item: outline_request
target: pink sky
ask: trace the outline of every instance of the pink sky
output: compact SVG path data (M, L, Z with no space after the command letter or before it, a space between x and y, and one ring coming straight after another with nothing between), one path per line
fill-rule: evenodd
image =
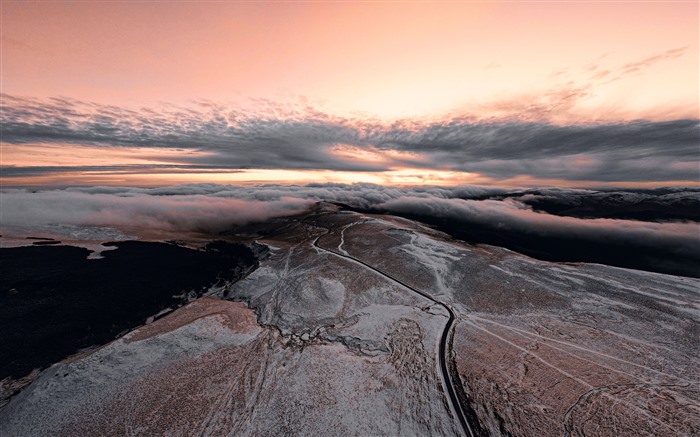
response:
M3 2L3 93L34 96L66 96L88 101L129 106L196 99L234 101L249 98L285 99L301 96L323 103L327 111L341 116L352 110L387 117L434 114L455 108L468 108L530 96L572 82L576 86L595 85L592 95L576 109L596 117L595 109L614 106L616 111L664 117L663 111L672 110L697 116L698 96L698 2L664 2L601 2L337 3L297 2L290 4L255 2L233 3L79 2ZM621 73L626 66L678 48L686 48L679 56L648 64L612 83L603 83ZM606 71L611 72L598 80L593 77Z
M194 100L207 100L256 112L287 103L346 118L445 120L458 116L550 122L563 125L594 121L621 122L638 119L654 121L699 118L699 2L348 2L236 3L214 2L2 2L2 92L9 95L42 99L60 97L139 110L144 107L155 108L164 103L187 106ZM5 144L2 166L48 165L36 156L45 145L9 146ZM129 164L146 159L160 163L171 151L127 150L100 156L100 161ZM91 155L71 160L70 153L60 153L56 165L86 165ZM479 175L445 175L446 179L479 181ZM378 159L366 153L358 150L356 159ZM394 179L374 174L376 181Z

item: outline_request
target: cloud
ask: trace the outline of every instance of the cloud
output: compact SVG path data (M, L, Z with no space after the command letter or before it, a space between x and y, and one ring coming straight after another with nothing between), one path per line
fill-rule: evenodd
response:
M698 120L652 121L567 125L511 120L477 120L469 117L443 121L406 120L388 123L371 120L332 117L309 108L279 108L269 103L262 112L252 113L203 102L191 108L164 107L160 110L144 109L138 111L59 98L45 101L3 95L3 142L30 150L33 144L76 144L104 148L138 148L198 151L183 154L170 169L237 170L254 168L308 170L312 169L375 172L407 167L476 173L496 180L522 176L587 181L663 181L696 180L700 177L698 144L700 131ZM72 166L9 166L6 161L1 174L5 178L81 170ZM165 167L155 164L130 168L134 171L155 172ZM555 100L574 98L571 90L561 90ZM100 170L125 171L130 169L114 165Z
M391 132L379 146L422 153L432 153L434 165L447 166L454 170L475 172L499 178L522 174L543 178L560 177L577 180L669 180L698 179L698 169L657 168L653 179L638 169L655 165L665 167L675 162L697 162L699 157L698 148L698 122L694 120L680 120L671 122L640 122L622 124L566 126L536 123L497 123L432 125L418 132Z
M664 60L677 58L683 56L688 48L686 47L681 47L679 48L671 49L638 61L632 62L624 65L619 73L619 76L624 76L635 73L638 73L645 69L650 67Z
M560 123L575 123L582 120L609 119L624 119L629 120L643 118L630 107L625 109L616 102L599 103L606 95L615 96L616 92L606 86L611 83L641 75L651 67L663 61L682 57L687 52L687 47L679 47L619 65L612 65L610 59L603 61L609 54L604 54L591 63L579 69L558 69L548 75L550 86L540 91L513 95L484 104L480 106L485 112L512 119L528 121L539 121L548 120ZM680 103L675 105L657 105L654 109L655 117L667 120L683 118L697 118L697 104Z
M669 189L613 192L585 190L551 189L508 191L498 188L473 186L453 187L394 188L365 184L312 184L301 186L279 186L242 187L211 184L192 184L179 186L146 188L116 187L75 187L63 189L30 191L19 189L0 190L0 221L3 233L17 234L17 229L61 229L57 225L107 227L133 235L152 235L154 231L180 236L192 231L215 234L246 224L302 213L317 201L339 202L364 211L400 215L446 226L459 238L509 247L537 256L547 252L551 259L576 259L692 276L700 259L700 225L692 220L659 222L602 218L592 219L550 214L532 209L533 200L548 199L551 205L569 205L604 214L606 210L637 212L643 200L647 208L653 202L653 211L696 211L700 201L700 189Z
M618 67L609 66L605 67L601 64L594 62L584 67L584 71L591 73L590 81L587 87L591 87L623 79L629 76L642 74L647 69L663 61L682 57L686 52L688 47L681 47L670 49L635 61L629 62ZM603 55L597 61L601 60L607 56Z
M447 217L482 223L495 223L507 218L510 226L543 225L543 232L557 232L558 226L588 228L605 224L618 229L650 229L661 232L664 224L619 220L598 221L556 216L533 211L524 201L535 198L561 199L571 201L584 197L591 198L598 196L602 205L604 201L633 205L639 198L659 200L661 207L689 199L700 202L700 191L693 189L682 189L658 191L646 190L644 195L626 191L627 196L614 192L598 192L589 190L549 189L510 191L501 188L477 186L393 188L369 184L352 184L271 185L246 187L215 184L187 184L175 186L146 188L101 186L43 190L8 189L2 190L2 221L3 225L48 223L65 221L70 224L151 226L155 224L190 229L200 223L212 227L242 224L300 212L313 202L326 201L343 203L361 209L419 214L434 217Z
M601 242L605 245L616 244L631 247L642 246L700 260L700 234L700 226L696 223L660 223L629 220L599 219L581 219L572 217L558 216L537 212L520 202L512 199L500 200L429 199L404 196L375 206L375 208L396 213L416 215L435 218L446 218L465 224L476 224L494 231L499 230L542 237L565 239L576 239L593 242Z
M3 141L16 144L49 143L89 145L108 147L154 147L197 150L211 152L207 157L187 157L192 165L214 165L220 168L274 168L352 170L376 171L383 170L382 166L337 160L325 150L328 146L356 136L356 132L336 121L328 119L275 119L269 114L252 115L225 108L215 107L210 104L199 104L197 110L167 107L159 112L147 109L139 112L110 106L103 106L65 99L53 99L45 102L32 99L21 99L3 95Z
M185 165L163 164L130 164L128 165L92 165L70 166L4 166L0 168L2 177L11 178L34 176L39 176L48 174L68 172L108 172L112 174L141 174L162 172L175 173L187 173L211 170L222 170L214 166L199 165L189 164ZM228 170L226 171L238 171L240 170Z
M317 201L330 201L344 203L360 208L370 208L407 195L416 198L433 199L452 198L456 196L492 196L506 192L502 189L485 187L466 187L448 188L431 187L403 190L365 184L346 185L338 184L313 184L301 186L288 186L272 185L256 187L242 187L212 184L190 184L166 187L143 188L125 187L77 187L41 190L7 189L0 192L0 223L6 227L42 226L52 224L108 226L124 229L159 229L216 232L226 230L234 226L300 213Z
M481 187L465 187L446 189L436 187L406 191L372 185L313 184L302 186L283 186L241 187L213 184L189 184L169 187L141 188L127 187L78 187L40 190L6 189L0 191L0 226L5 230L15 228L42 228L51 225L92 226L106 226L137 234L153 230L179 232L191 231L213 233L228 230L235 226L301 213L315 202L323 200L346 203L361 208L367 208L403 196L406 192L415 197L434 198L445 198L457 195L481 196L502 193L501 189Z
M160 196L132 191L110 192L106 188L93 193L61 190L32 192L21 190L9 190L2 193L2 209L0 216L3 227L40 227L53 224L70 225L105 226L126 230L146 231L151 230L216 232L228 229L234 226L296 214L305 210L312 202L305 199L280 196L274 200L242 199L193 194L183 194L168 196Z

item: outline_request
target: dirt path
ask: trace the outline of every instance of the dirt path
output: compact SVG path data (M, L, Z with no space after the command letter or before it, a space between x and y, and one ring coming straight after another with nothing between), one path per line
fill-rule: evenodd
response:
M451 404L463 430L465 435L472 437L476 435L473 431L458 399L451 376L446 359L447 353L447 345L454 322L456 318L455 313L449 305L439 301L427 294L414 288L400 280L378 269L351 255L339 253L333 250L325 248L319 245L318 242L321 237L330 233L330 230L323 228L326 232L316 238L313 242L313 246L320 250L351 261L357 263L370 270L431 301L436 304L441 306L448 311L449 318L443 330L440 341L438 359L442 375L443 382Z

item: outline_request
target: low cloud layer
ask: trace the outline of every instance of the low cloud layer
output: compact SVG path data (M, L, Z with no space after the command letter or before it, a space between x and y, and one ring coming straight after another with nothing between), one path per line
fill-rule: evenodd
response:
M465 226L478 226L493 232L505 232L550 238L571 238L634 247L658 248L678 256L700 260L700 228L697 222L680 221L659 223L632 220L588 219L552 215L532 210L525 202L537 196L567 200L582 196L602 196L604 202L633 205L641 199L656 199L661 208L682 205L691 208L700 203L700 190L669 190L658 192L597 193L593 191L554 189L524 192L510 192L497 188L470 186L450 188L434 187L403 189L361 184L352 185L328 184L292 186L239 187L211 184L197 184L154 188L93 187L38 191L11 189L2 191L0 221L4 227L28 227L52 224L110 226L119 229L159 229L173 231L195 231L216 232L230 229L235 226L303 212L316 201L340 202L359 209L435 219L447 219Z
M700 179L699 120L647 121L561 125L512 119L480 120L470 117L439 121L404 120L389 124L370 119L332 117L308 107L279 108L271 107L262 112L251 113L203 101L190 108L165 107L158 110L144 109L137 111L64 99L37 100L3 95L3 142L31 149L32 144L70 144L109 148L118 147L198 151L194 154L183 154L171 167L176 171L196 170L287 169L379 172L399 168L420 168L474 173L498 180L519 177L581 181L617 182L694 181ZM40 167L26 164L8 166L6 161L2 176L6 178L81 170L73 166ZM135 170L111 165L97 169L102 171ZM138 168L143 172L163 170L163 165Z
M405 214L436 218L444 218L467 225L474 224L495 232L500 230L515 233L528 234L541 237L580 240L593 242L597 241L624 246L642 246L670 251L679 256L686 256L700 259L700 225L696 223L661 223L607 219L584 219L558 216L536 212L519 202L511 199L501 200L425 199L405 196L380 204L378 208L400 214Z
M0 221L4 227L39 227L47 225L69 225L106 226L124 230L150 230L216 232L229 229L233 226L299 213L307 208L312 201L300 198L282 197L268 201L194 194L188 195L158 196L142 193L90 193L71 191L52 191L30 192L19 190L10 190L2 193Z
M361 208L369 208L403 196L405 192L401 190L368 185L317 185L295 186L239 187L212 184L195 184L168 187L148 188L113 187L77 187L65 189L33 191L21 189L8 189L0 192L0 223L5 227L26 227L56 224L106 226L124 229L162 229L172 231L194 231L215 232L227 230L234 226L300 213L317 201L330 201L346 203ZM461 194L469 196L497 193L502 190L476 187L453 189L434 188L408 192L414 196L442 198Z

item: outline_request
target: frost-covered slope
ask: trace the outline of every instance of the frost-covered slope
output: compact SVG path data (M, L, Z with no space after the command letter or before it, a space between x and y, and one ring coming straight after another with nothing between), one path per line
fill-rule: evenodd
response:
M224 301L211 297L201 299L86 356L52 366L0 412L2 435L457 435L465 433L503 435L689 435L700 432L700 353L697 341L700 324L700 280L593 265L546 263L495 247L463 245L431 229L404 219L344 212L323 203L308 215L259 226L260 242L270 247L270 254L252 274L223 292Z

